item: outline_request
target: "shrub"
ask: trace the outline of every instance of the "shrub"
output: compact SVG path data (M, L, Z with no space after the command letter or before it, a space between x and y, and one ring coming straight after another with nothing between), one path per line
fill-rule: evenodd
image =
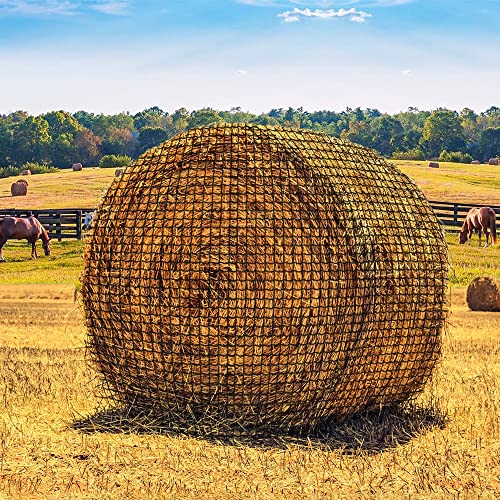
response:
M459 151L453 152L449 152L443 149L439 157L439 161L445 162L468 163L470 164L473 159L471 155Z
M22 170L30 170L32 174L51 173L59 171L56 167L44 165L33 162L28 162L19 167L10 165L5 167L0 167L0 178L3 178L21 175Z
M32 174L52 173L60 171L57 167L45 165L34 162L28 162L24 164L18 169L20 174L23 170L30 170Z
M425 160L425 156L424 154L420 149L416 148L412 148L407 151L397 151L393 153L392 157L393 159L404 160Z
M104 155L99 162L99 167L109 168L113 167L128 166L133 162L132 158L126 155Z

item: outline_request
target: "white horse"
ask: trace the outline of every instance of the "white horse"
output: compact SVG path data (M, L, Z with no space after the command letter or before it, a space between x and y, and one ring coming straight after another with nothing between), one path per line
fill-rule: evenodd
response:
M83 222L83 229L84 231L88 231L92 228L96 214L96 210L91 212L87 212L85 215Z

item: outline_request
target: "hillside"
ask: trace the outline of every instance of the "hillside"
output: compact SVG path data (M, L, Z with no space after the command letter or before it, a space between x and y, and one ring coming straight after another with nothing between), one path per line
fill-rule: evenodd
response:
M0 179L0 209L83 208L91 208L96 206L114 177L115 169L87 168L82 171L62 170L56 173L34 175L25 178L29 181L28 195L24 197L11 197L10 187L15 178ZM439 169L427 168L427 162L409 161L393 161L397 166L417 183L429 200L492 205L500 205L500 167L485 165L471 165L456 163L441 163Z

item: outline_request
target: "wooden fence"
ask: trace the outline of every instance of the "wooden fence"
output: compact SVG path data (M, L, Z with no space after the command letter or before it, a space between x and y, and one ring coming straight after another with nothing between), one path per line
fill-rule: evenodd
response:
M83 235L82 229L83 223L86 213L95 210L92 208L79 208L77 209L62 209L32 210L26 210L6 209L0 210L0 216L6 216L25 217L33 215L41 222L48 232L51 239L56 239L60 241L63 239L81 239Z
M45 210L22 210L8 209L0 210L0 216L9 216L25 217L31 215L36 216L48 231L50 237L60 241L63 239L81 239L83 235L82 227L84 218L87 213L93 211L93 208L77 208L79 209ZM439 220L447 232L458 232L470 208L481 205L461 204L449 202L429 201L430 204ZM492 206L496 213L500 222L500 206Z
M465 219L467 213L471 208L483 206L485 205L471 204L460 204L448 202L429 201L430 204L440 222L444 227L447 232L451 232L458 233ZM487 205L493 208L497 216L498 221L500 221L500 206Z

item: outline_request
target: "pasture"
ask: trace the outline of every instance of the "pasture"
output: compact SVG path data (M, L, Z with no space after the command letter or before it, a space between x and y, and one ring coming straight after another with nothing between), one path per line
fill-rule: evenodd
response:
M407 498L450 497L497 498L500 494L500 313L470 312L465 303L465 287L472 278L483 273L500 278L500 247L479 248L475 236L471 246L458 246L456 235L447 237L452 267L449 298L450 313L441 363L425 392L406 409L370 413L306 439L283 435L272 440L202 439L164 432L160 424L143 419L116 418L97 397L95 374L85 365L85 335L82 312L72 296L82 267L83 243L76 241L52 242L52 256L30 261L30 248L25 242L9 241L3 250L8 263L0 264L0 497L17 498L337 498L342 497ZM427 188L436 191L436 199L466 201L457 194L470 185L488 186L488 167L480 166L486 173L475 182L457 167L449 169L455 191L441 192L443 179ZM91 194L95 200L75 198L67 206L92 206L113 175L114 169L87 170L94 187L79 184L75 187ZM65 172L53 186L71 193L68 183L83 172ZM30 178L30 187L39 176L54 207L54 194L46 178L60 174L44 174ZM483 201L498 205L498 186ZM11 179L1 184L0 204L5 208L4 185L10 187ZM414 165L408 167L424 175L437 175Z

